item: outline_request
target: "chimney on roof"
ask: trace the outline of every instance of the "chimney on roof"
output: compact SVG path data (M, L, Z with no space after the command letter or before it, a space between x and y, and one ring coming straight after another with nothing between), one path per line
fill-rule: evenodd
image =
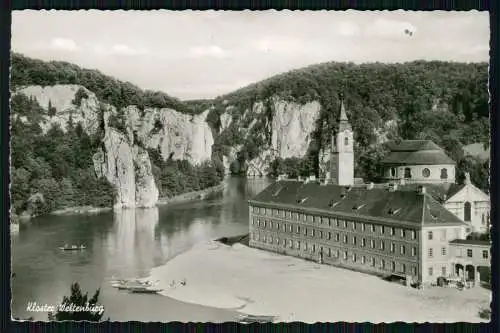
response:
M374 183L373 182L369 182L371 183L367 184L367 189L370 190L374 188Z
M417 192L420 194L426 194L426 187L422 185L418 187Z
M389 186L388 190L391 192L395 192L397 190L398 186L396 183L390 183Z

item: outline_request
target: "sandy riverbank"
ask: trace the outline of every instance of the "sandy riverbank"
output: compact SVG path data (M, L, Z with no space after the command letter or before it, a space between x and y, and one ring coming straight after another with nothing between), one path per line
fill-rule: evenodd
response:
M478 313L481 308L489 308L491 293L487 290L478 288L461 291L450 288L433 288L422 290L413 289L384 281L374 276L314 263L251 248L238 244L230 246L213 241L196 245L190 250L174 258L166 264L152 270L151 279L160 281L158 286L164 289L163 295L187 302L227 309L235 309L248 314L278 316L278 321L299 321L311 323L319 321L380 322L404 321L409 322L481 322ZM186 285L178 283L185 279ZM170 285L175 280L175 286Z

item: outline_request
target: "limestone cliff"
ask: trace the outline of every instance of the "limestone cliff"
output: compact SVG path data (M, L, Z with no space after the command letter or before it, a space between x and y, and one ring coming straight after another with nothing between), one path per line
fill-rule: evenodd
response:
M117 193L115 204L115 208L154 207L158 200L159 192L157 188L153 177L151 164L148 153L146 150L129 140L124 134L109 126L107 119L105 122L105 134L103 140L103 145L104 149L99 149L94 156L93 161L97 177L106 177L110 183L115 185Z
M152 166L147 149L159 149L163 158L186 159L195 165L211 158L213 139L211 130L205 121L208 111L194 116L183 114L172 109L160 109L148 108L143 111L134 106L130 106L120 111L113 106L100 102L94 93L79 85L56 85L47 87L35 86L28 86L15 90L13 94L22 94L35 99L47 112L40 116L42 120L40 124L44 132L57 123L64 132L70 120L75 124L80 123L87 134L96 134L101 128L102 144L92 158L97 177L104 177L115 186L117 195L114 208L152 207L157 204L159 193L152 172ZM126 126L118 128L110 121L111 116L115 119L122 117L121 122ZM75 97L80 89L83 95L77 102Z
M258 147L259 151L257 155L246 162L246 172L248 176L264 176L269 174L271 162L277 158L289 158L294 157L301 158L305 156L311 142L311 134L316 128L316 122L321 109L320 103L316 101L303 104L284 100L274 95L269 101L256 101L251 108L246 109L240 117L233 116L234 106L226 106L225 112L221 114L221 132L233 126L239 130L244 140L255 140L266 143ZM236 156L233 146L230 153L224 159L225 166L235 162ZM254 130L255 126L259 126L259 130Z
M211 158L212 150L212 146L214 142L211 129L206 122L206 118L209 110L194 116L183 114L171 109L161 109L147 108L142 112L134 106L130 106L124 110L127 126L128 134L132 139L134 131L138 140L144 143L147 148L160 149L161 154L164 159L171 158L180 160L184 159L189 161L194 164L198 164Z
M59 125L62 130L66 130L70 117L74 124L81 123L84 129L88 133L95 133L98 127L99 101L95 94L84 87L77 85L57 85L53 86L28 86L20 88L13 92L15 94L23 94L36 100L41 107L48 111L49 106L53 108L55 112L54 116L47 113L42 116L43 120L40 124L41 128L45 132L54 125ZM79 89L85 92L87 98L82 98L79 103L74 103L75 95Z

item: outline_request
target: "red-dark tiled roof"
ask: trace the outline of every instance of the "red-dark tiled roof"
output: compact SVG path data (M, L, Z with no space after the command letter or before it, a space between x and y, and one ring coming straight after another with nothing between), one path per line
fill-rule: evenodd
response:
M461 185L453 183L442 183L438 184L426 184L425 186L428 194L430 194L434 199L440 203L443 203L464 188L465 185ZM407 184L403 185L399 185L397 189L404 190L415 191L421 184Z
M354 186L349 189L338 185L322 185L312 182L308 184L296 181L278 181L269 186L248 202L252 204L260 203L306 210L318 210L328 213L361 218L367 220L381 220L391 223L403 222L419 226L441 224L463 225L462 221L443 207L428 194L423 195L414 191L404 190L391 192L386 188L377 188L369 189L365 186Z
M389 146L390 151L386 157L382 161L383 164L401 165L420 165L451 164L455 164L455 161L448 157L442 149L430 140L405 140L398 143L390 143Z
M389 151L408 152L426 150L442 150L440 147L430 140L403 140L399 142L393 142L395 141L389 143Z
M490 241L480 240L470 240L460 239L456 239L449 242L452 244L457 244L472 245L476 245L491 246L491 242Z

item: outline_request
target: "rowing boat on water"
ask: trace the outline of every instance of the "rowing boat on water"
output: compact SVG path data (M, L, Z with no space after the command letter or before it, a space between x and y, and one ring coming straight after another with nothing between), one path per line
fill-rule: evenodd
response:
M59 247L60 250L67 251L71 251L82 250L86 249L86 246L82 245L81 246L61 247Z

